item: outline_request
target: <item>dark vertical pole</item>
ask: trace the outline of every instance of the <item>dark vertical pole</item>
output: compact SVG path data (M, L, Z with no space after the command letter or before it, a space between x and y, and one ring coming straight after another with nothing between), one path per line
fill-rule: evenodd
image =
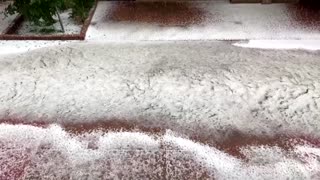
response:
M56 7L56 13L58 17L61 28L64 34L64 32L65 32L63 24L60 16L59 13L58 9Z

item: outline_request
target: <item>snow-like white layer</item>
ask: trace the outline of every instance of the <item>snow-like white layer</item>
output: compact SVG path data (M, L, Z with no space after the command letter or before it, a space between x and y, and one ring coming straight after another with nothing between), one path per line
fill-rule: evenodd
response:
M223 136L227 130L238 130L246 133L265 134L271 135L276 133L303 134L320 137L319 109L320 99L320 70L319 51L283 51L263 50L240 48L224 42L172 42L170 43L128 43L110 44L102 43L70 44L62 46L42 49L19 55L4 56L0 57L0 119L8 119L12 118L25 121L35 121L40 119L50 122L91 122L99 120L125 119L133 123L147 126L168 128L189 134L200 133L207 135Z
M53 46L57 46L68 43L72 42L76 42L74 41L30 41L15 41L9 40L11 41L0 41L0 57L1 55L18 54L23 53L37 49L42 48L50 47Z
M254 4L231 4L227 1L206 1L188 2L189 4L202 10L208 18L203 22L198 25L196 24L185 27L159 26L156 24L148 24L136 22L125 22L113 21L109 18L113 8L119 2L114 2L100 1L97 8L87 34L87 39L92 40L118 41L129 40L129 41L136 40L211 40L268 39L320 39L320 32L319 28L308 27L305 25L300 25L294 20L295 12L284 4L272 4L268 5Z
M5 8L12 2L10 1L6 1L8 2L0 2L0 34L6 29L16 16L17 15L11 15L7 17L5 17L4 12Z
M10 179L35 179L39 178L72 179L129 179L176 179L180 177L195 179L213 178L222 179L320 179L320 149L304 145L298 145L288 152L277 147L259 146L244 147L245 154L248 161L244 161L231 156L213 147L205 145L174 135L168 131L162 138L136 132L111 132L107 133L95 132L79 135L70 135L58 126L53 125L46 129L37 127L22 125L12 125L0 124L0 177Z
M240 42L234 43L235 46L251 48L271 49L297 49L316 50L320 50L320 40L251 40L248 42Z
M319 178L320 167L319 156L320 158L319 148L314 148L306 146L296 146L293 152L285 152L278 147L258 146L259 147L251 146L242 148L246 151L246 157L249 162L244 162L229 155L215 148L200 144L184 138L172 136L167 133L164 137L164 142L167 143L171 146L178 147L173 152L177 151L184 154L185 156L190 157L197 163L202 164L218 179L315 179ZM255 162L250 160L257 159L259 160ZM296 158L297 155L300 158Z
M239 42L232 44L239 47L249 48L272 49L282 49L286 50L295 49L316 50L320 50L320 40L251 40L248 42ZM23 53L37 49L73 43L102 43L105 41L93 41L89 40L85 41L33 41L0 41L0 55L17 54ZM119 41L117 42L109 42L112 43L120 44L129 43L140 43L147 44L153 42L143 41ZM157 43L168 43L165 41L157 41Z
M77 24L70 16L71 10L67 10L65 11L60 13L61 20L63 24L65 32L63 33L66 34L79 34L81 30L82 25L81 24ZM42 28L33 26L28 22L23 22L21 27L18 31L18 34L41 34L41 29L44 29ZM58 17L54 16L54 17L57 21L56 23L49 27L46 28L48 29L52 29L54 34L63 34L62 31L62 30L59 20L58 22Z
M85 134L81 136L71 136L57 126L52 126L46 129L29 126L14 125L16 126L0 124L0 177L4 178L15 179L19 171L23 172L22 179L52 178L59 179L64 179L69 176L72 179L80 179L87 176L90 179L113 179L120 176L121 172L126 177L138 177L144 172L155 173L152 164L161 163L155 161L154 157L159 150L159 142L153 137L138 132L134 133L125 132L121 133L109 133L105 134L99 133Z

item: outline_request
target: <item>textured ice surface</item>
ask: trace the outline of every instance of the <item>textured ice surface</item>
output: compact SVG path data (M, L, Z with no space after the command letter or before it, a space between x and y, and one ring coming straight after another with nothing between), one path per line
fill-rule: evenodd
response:
M201 133L211 135L224 135L228 129L237 130L247 133L260 134L288 133L305 135L320 136L319 112L320 94L319 84L320 70L319 51L282 51L262 50L239 48L223 42L171 42L173 43L107 44L70 44L63 46L38 50L25 54L0 57L0 119L10 119L21 120L29 122L41 120L49 122L71 123L103 120L122 119L132 123L152 127L162 127L189 133L198 133L200 127Z
M319 148L306 145L298 145L288 151L277 147L259 146L243 147L247 160L233 157L215 148L183 138L168 132L161 136L154 136L149 134L134 132L113 132L103 133L98 131L79 135L69 134L55 124L45 128L23 125L12 125L0 124L0 179L7 179L88 179L175 179L179 178L190 179L306 179L318 179L320 171L320 155Z
M242 157L233 156L211 144L205 145L187 138L197 135L204 139L223 142L234 130L246 134L265 136L280 134L291 136L307 136L318 139L320 135L319 113L320 93L320 70L319 51L285 50L262 50L236 47L225 42L115 43L98 43L77 43L40 49L27 53L0 57L0 120L12 123L18 122L27 123L36 122L66 124L121 121L141 127L170 129L176 133L168 131L161 135L148 134L139 132L87 132L83 134L70 134L56 125L52 125L47 128L23 125L0 125L0 179L21 177L27 179L69 179L108 179L133 177L137 179L175 179L183 177L187 179L273 179L319 179L319 147L306 144L295 144L289 149L274 145L250 145L241 147Z
M62 45L63 44L70 43L70 41L44 41L38 40L34 41L30 40L26 41L16 40L12 40L8 41L0 41L0 56L3 55L18 54L23 53L37 49L49 47ZM74 42L76 41L71 41Z

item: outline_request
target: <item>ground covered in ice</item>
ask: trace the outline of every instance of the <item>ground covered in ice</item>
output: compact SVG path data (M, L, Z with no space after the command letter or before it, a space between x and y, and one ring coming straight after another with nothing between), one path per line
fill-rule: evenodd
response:
M93 43L98 41L119 42L156 41L189 40L198 40L202 41L215 40L232 40L236 46L255 48L278 49L297 49L320 50L320 11L315 11L296 5L274 4L267 5L255 4L231 4L227 1L205 1L178 3L161 3L125 2L112 2L100 1L96 10L92 21L86 35L86 40ZM0 41L0 55L26 52L35 49L69 43L65 41Z
M92 40L104 40L108 41L129 40L231 40L266 39L309 39L311 40L320 39L320 11L308 9L295 4L271 4L267 5L255 4L231 4L227 1L205 1L156 3L142 2L120 2L100 1L97 8L89 29L87 39Z
M320 65L319 16L314 16L316 12L302 10L294 6L281 4L264 5L256 4L230 4L225 1L210 2L172 3L156 3L100 2L84 42L56 41L0 41L0 179L137 179L320 179ZM245 40L250 41L217 42L212 39ZM0 20L0 31L6 22ZM281 50L262 50L256 48Z
M29 21L24 21L17 31L17 34L24 34L28 35L43 34L59 34L63 33L60 24L58 20L58 17L54 16L54 18L57 22L50 26L44 27L40 27L33 25L31 25ZM67 10L59 13L63 24L64 26L65 34L79 34L81 30L82 24L76 22L71 18L69 18L71 11ZM4 14L5 7L6 8L13 1L8 1L4 2L0 2L0 35L4 30L9 27L9 25L14 22L13 21L16 16L17 15L9 15L7 18ZM1 48L0 50L0 55L1 53Z
M68 44L40 49L23 54L0 56L0 120L9 124L0 124L1 171L0 176L5 177L9 175L33 179L39 177L78 178L121 178L130 177L154 179L164 177L173 178L177 177L231 179L287 178L298 179L319 179L319 168L320 109L320 68L320 51L284 50L262 50L237 47L227 42L186 42L94 43L87 42ZM127 132L110 132L123 128Z
M56 21L53 25L45 27L40 27L30 24L30 22L26 21L23 22L21 26L18 30L17 34L33 35L38 34L79 34L81 30L82 24L75 22L74 19L70 18L71 10L66 10L64 11L59 13L64 29L64 33L62 30L58 17L54 17Z
M320 179L320 151L318 146L293 140L286 142L291 145L290 150L275 146L244 146L239 148L244 158L234 157L214 147L199 143L177 135L170 131L160 135L137 132L110 132L106 133L99 131L77 135L68 133L56 124L45 128L23 125L2 125L0 127L0 179L7 179L215 179L315 179Z

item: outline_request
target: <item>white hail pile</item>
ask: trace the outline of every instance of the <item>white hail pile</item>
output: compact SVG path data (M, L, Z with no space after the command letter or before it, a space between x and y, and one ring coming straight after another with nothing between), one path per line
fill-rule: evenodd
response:
M162 43L90 44L70 44L63 46L38 50L25 54L0 57L0 119L14 119L29 122L36 121L40 119L50 122L94 122L98 120L123 119L134 124L142 124L148 126L159 126L187 133L197 133L200 127L202 134L219 135L229 129L251 134L265 134L272 135L276 133L295 135L296 134L320 137L319 111L320 95L320 70L319 51L278 51L250 49L235 47L227 43L220 42L173 42L166 44Z
M298 145L288 152L276 147L261 146L257 147L246 147L242 149L248 161L235 158L215 148L185 139L168 132L164 135L159 137L137 132L115 132L103 133L98 131L75 136L67 133L58 126L54 125L44 128L22 125L10 125L0 124L0 177L29 179L46 178L66 179L64 178L79 179L85 178L94 179L111 179L118 178L151 179L164 178L173 179L181 177L189 178L246 179L318 179L320 171L320 149L307 146Z

